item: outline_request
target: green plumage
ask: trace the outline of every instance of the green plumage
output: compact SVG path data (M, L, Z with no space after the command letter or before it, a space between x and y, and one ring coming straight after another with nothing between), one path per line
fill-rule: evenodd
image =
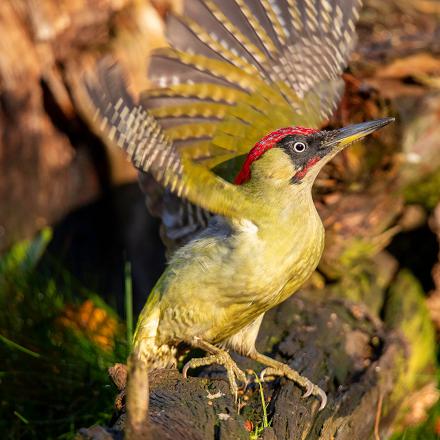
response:
M109 138L126 151L134 165L143 172L148 172L163 189L158 200L156 188L143 184L148 197L154 197L164 224L164 234L167 240L188 243L173 254L166 270L151 293L139 319L134 341L134 355L151 369L175 365L177 345L183 341L212 353L202 360L191 360L186 369L218 361L226 367L231 387L236 392L235 378L244 378L224 349L233 349L265 364L273 375L285 375L325 402L325 393L293 370L257 352L255 342L264 313L296 291L316 268L323 250L324 230L311 198L312 185L321 167L346 145L386 124L389 120L315 137L299 138L312 150L311 165L294 150L294 141L283 149L277 145L252 164L250 180L242 186L233 185L231 171L255 143L270 132L284 126L318 127L334 110L342 90L341 73L352 47L360 0L189 0L183 2L183 15L170 14L167 21L167 34L171 47L153 53L148 74L157 88L144 92L137 104L128 93L118 68L104 62L98 67L95 78L89 78L87 88L100 125Z
M252 182L239 188L246 200L252 200L254 211L252 218L219 219L198 237L174 253L165 272L156 286L140 317L135 338L135 349L151 362L150 355L163 345L176 346L181 340L190 342L195 335L213 343L229 346L245 355L255 349L254 340L245 339L231 347L229 341L240 329L251 324L266 311L282 301L304 283L318 264L322 252L324 233L322 225L311 198L311 184L291 185L290 178L294 170L289 158L280 150L274 149L263 156L254 166ZM152 328L151 323L158 316L155 341L151 341ZM169 359L164 358L163 367L173 362ZM156 357L153 364L159 364ZM275 169L277 173L270 173Z

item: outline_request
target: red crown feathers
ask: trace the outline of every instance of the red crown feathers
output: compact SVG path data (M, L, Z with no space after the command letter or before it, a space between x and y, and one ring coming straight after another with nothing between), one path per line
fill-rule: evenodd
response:
M309 135L318 131L318 130L309 128L299 127L285 127L270 133L264 137L250 150L240 171L233 182L238 185L242 184L249 180L251 176L250 167L253 162L257 160L268 150L274 147L276 143L283 139L286 135Z

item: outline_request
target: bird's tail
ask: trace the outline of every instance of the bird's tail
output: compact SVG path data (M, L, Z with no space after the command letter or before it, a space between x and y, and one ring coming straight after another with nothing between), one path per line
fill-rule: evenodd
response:
M148 300L140 314L137 324L133 340L133 353L139 360L145 364L149 371L157 369L175 367L177 363L176 358L176 349L168 345L159 343L157 336L158 326L160 318L160 279L148 298Z
M137 325L133 342L133 349L128 361L128 378L126 390L127 401L126 406L127 414L126 437L129 440L149 439L148 417L149 389L148 372L157 369L164 368L168 368L177 364L176 357L176 348L163 344L157 344L157 331L160 315L159 301L160 295L156 289L151 292L148 300L141 313Z

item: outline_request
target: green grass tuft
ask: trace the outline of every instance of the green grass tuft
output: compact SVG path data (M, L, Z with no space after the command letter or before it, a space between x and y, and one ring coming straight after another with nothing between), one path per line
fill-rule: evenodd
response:
M271 426L272 421L268 419L267 409L269 404L270 403L266 403L262 384L257 374L254 372L255 380L259 387L259 391L261 403L263 414L262 420L255 425L254 431L251 432L249 436L250 440L258 440L262 435L265 429Z
M112 412L115 390L108 377L107 370L113 363L125 361L127 350L126 330L114 311L98 296L84 289L68 273L55 266L39 267L39 260L52 236L50 230L46 229L34 240L16 244L0 261L0 359L2 359L0 375L0 432L5 440L18 438L41 439L72 438L78 429L97 423L105 424L109 422Z
M133 335L133 293L132 282L131 265L128 261L125 264L125 304L126 326L126 335L127 347L128 351L127 356L128 356L131 350Z

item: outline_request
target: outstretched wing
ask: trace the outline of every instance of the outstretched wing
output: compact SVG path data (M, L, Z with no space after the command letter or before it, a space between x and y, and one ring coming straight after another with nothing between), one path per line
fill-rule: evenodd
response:
M300 125L317 128L335 109L343 87L340 76L354 43L355 31L361 0L184 0L182 13L168 15L166 31L170 47L156 51L151 57L149 75L157 87L142 94L136 105L124 91L124 87L114 69L100 68L98 83L105 88L105 97L91 93L109 134L127 151L139 169L149 170L155 179L167 188L162 198L154 187L159 214L165 224L163 235L169 239L185 241L200 228L210 211L231 216L251 216L252 207L237 188L226 182L232 180L240 157L267 133L284 126ZM144 183L140 184L149 195L153 185ZM220 179L211 169L227 180Z
M94 74L87 77L86 84L88 95L96 110L95 117L99 124L101 131L105 133L109 140L115 143L127 153L134 166L144 172L149 172L156 181L173 193L213 213L235 218L246 218L254 221L255 205L241 188L226 181L205 167L196 163L177 150L172 140L152 114L140 105L136 105L127 91L119 66L105 58L98 65Z
M149 71L150 78L158 87L143 94L141 102L161 124L178 150L210 168L245 152L267 133L283 126L298 125L317 128L334 111L343 87L340 76L352 48L360 3L358 0L186 0L181 15L171 14L167 21L167 35L171 48L162 49L153 54Z

